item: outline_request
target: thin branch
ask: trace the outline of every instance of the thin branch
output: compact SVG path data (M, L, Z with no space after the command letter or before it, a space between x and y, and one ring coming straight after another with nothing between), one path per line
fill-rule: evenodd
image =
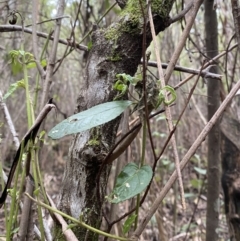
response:
M63 39L58 39L58 42L62 44L71 46L83 51L88 51L88 47L84 45L71 42L72 41L67 41ZM22 27L18 25L0 25L0 32L7 32L22 31ZM37 36L42 37L47 39L49 35L45 33L37 31L37 33L36 31ZM33 33L32 29L24 27L24 32L31 34ZM54 37L50 36L49 40L54 40Z
M175 16L171 18L170 22L171 24L178 21L183 18L186 14L191 8L193 5L193 0L191 2L187 4L185 8Z
M16 150L18 149L20 144L17 132L16 131L11 117L7 107L4 101L3 100L2 94L0 90L0 107L3 111L4 116L9 127L11 133L13 137L13 142Z
M23 241L27 238L26 237L30 223L30 221L29 223L31 209L32 205L32 201L28 198L25 195L24 198L22 212L19 227L18 235L18 239L19 241ZM33 180L32 180L29 175L27 178L26 176L26 192L30 193L30 195L33 195L34 188L35 186Z
M64 16L58 16L54 18L49 19L39 22L35 23L38 25L48 22L54 21L60 19L67 18L71 18L71 17L67 15L62 15ZM29 27L33 26L31 23L30 25L26 25L25 27Z
M208 71L209 70L204 70L201 72L200 71L200 70L189 68L184 67L177 65L175 65L174 68L175 71L178 71L195 75L199 75L197 74L201 73L201 76L201 77L206 78L210 78L217 79L221 80L222 76L223 75L213 73ZM157 62L153 61L148 61L148 66L155 67L157 67ZM162 63L162 67L163 69L167 69L168 65L167 63ZM142 61L141 62L142 64Z
M78 3L78 8L76 14L76 18L72 27L70 35L68 39L69 40L71 40L74 44L75 42L75 29L77 24L79 13L80 15L81 10L82 0L81 0L79 4ZM72 47L69 45L68 45L65 50L63 56L58 62L58 64L56 68L55 69L53 74L55 74L60 67L64 60L68 55L70 53L73 51L74 47ZM68 51L68 48L71 47L70 51ZM72 26L71 22L70 23Z
M165 74L165 78L166 84L170 81L169 80L174 68L185 45L186 41L188 37L193 24L196 17L198 11L203 1L204 0L197 0L199 1L195 1L192 8L191 14L189 14L189 18L186 26L184 30L181 38L172 56Z
M238 44L234 44L232 47L224 51L208 61L209 62L206 62L202 68L205 69L211 65L216 63L215 62L215 61L225 55L229 52L231 51L238 46ZM179 87L183 85L193 77L194 77L194 74L191 75L187 77L187 78L180 82L176 85L174 87L175 90L179 88Z
M48 98L49 90L53 80L52 80L55 64L55 63L57 52L59 37L60 37L61 21L63 19L60 19L56 20L56 23L54 31L54 40L51 49L51 51L49 59L47 66L46 77L44 83L41 102L40 108L42 109ZM58 3L58 7L57 16L62 16L64 13L65 6L65 2L64 0L60 0Z
M36 64L38 70L42 80L44 80L45 76L45 72L43 68L40 63L39 58L37 46L38 46L37 41L37 36L36 31L37 33L37 28L36 24L38 13L38 0L33 0L32 13L33 22L32 31L32 39L33 51Z

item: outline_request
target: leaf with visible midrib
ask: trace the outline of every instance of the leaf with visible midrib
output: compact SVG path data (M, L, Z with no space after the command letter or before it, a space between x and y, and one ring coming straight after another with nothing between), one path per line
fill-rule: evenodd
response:
M67 135L78 133L106 123L114 119L122 113L126 108L132 104L132 102L130 101L112 101L95 106L85 111L75 114L56 125L55 127L51 129L48 135L50 137L53 139L58 139L63 137Z
M113 191L111 195L114 199L110 200L112 203L118 203L126 200L131 198L140 193L147 187L151 180L153 173L151 167L147 165L143 165L140 169L137 164L133 163L128 163L121 172L117 178L116 184Z

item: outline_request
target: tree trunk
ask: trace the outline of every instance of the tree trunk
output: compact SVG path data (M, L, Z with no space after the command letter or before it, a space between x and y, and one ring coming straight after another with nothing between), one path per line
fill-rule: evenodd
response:
M134 75L140 62L142 55L142 44L143 35L142 12L138 0L131 0L125 6L120 20L110 26L106 29L99 29L95 28L92 35L92 48L89 53L85 76L85 88L81 90L77 102L77 108L76 112L80 112L93 106L113 100L116 94L112 87L116 78L116 74L125 73L130 75ZM69 159L65 170L60 194L59 209L79 219L81 215L83 220L90 225L96 228L100 227L102 216L101 209L104 199L109 174L111 169L111 165L106 165L101 172L100 176L99 185L96 184L96 176L98 176L100 169L106 155L114 145L120 118L117 118L109 123L79 134L74 137L69 152ZM163 31L168 25L169 18L168 16L174 1L172 0L162 5L160 1L151 1L153 12L156 32ZM97 235L83 228L79 227L74 230L79 240L98 240ZM147 44L146 48L150 44L151 36L149 26L148 25L146 30ZM142 0L142 5L146 2Z
M207 207L206 230L206 241L217 241L218 239L217 226L218 228L219 204L220 178L220 137L219 124L218 121L209 133L208 138L208 169L207 171L208 175L207 198ZM217 16L213 6L214 0L205 0L204 4L205 8L205 12L204 16L205 20L206 41L206 45L207 57L212 58L218 54L218 37ZM218 108L220 104L220 81L208 78L207 80L208 94L208 119L209 121ZM211 67L211 71L217 73L217 67Z
M240 134L240 123L235 119L232 116L229 112L225 112L223 116L221 124L222 138L222 185L224 193L224 197L226 217L228 222L230 236L232 241L240 240L240 195L239 197L240 189L240 142L239 138Z

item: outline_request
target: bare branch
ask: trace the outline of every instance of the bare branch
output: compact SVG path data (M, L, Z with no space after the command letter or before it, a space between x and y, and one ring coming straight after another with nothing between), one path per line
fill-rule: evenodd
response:
M222 76L223 75L213 73L208 71L208 69L202 71L190 68L183 67L178 65L175 65L174 70L177 71L183 72L195 75L199 75L204 78L210 78L217 79L221 80ZM153 61L148 61L148 66L155 67L157 67L157 62ZM162 63L162 68L165 69L169 66L168 65L167 63ZM142 61L141 62L142 64Z
M16 131L13 123L10 114L6 105L3 101L3 99L1 91L0 92L0 107L3 111L4 116L9 127L11 133L12 133L14 145L16 150L18 149L20 144L17 132Z
M53 80L52 80L55 64L56 57L57 53L58 41L59 41L61 25L61 20L63 19L60 19L56 20L56 23L54 31L54 38L49 59L47 66L46 77L44 83L42 96L40 108L42 109L48 98L49 90ZM57 16L62 16L64 13L65 6L65 2L64 0L60 0L58 4L59 4L57 14Z
M172 56L165 74L165 78L166 84L167 84L173 71L174 67L177 62L182 51L184 47L189 34L195 19L198 11L203 1L204 0L197 0L199 1L195 1L192 8L191 14L189 14L189 19L186 26L184 30L181 38L178 45L175 50Z
M187 4L185 8L179 13L175 16L171 18L170 23L171 24L178 21L184 17L186 13L190 10L193 5L193 1L191 1L191 2Z
M64 16L58 16L54 18L49 19L39 22L35 23L38 25L48 22L53 21L60 19L67 18L71 18L71 17L67 15L62 15ZM31 23L30 25L26 25L25 27L29 27L33 26Z
M22 31L22 27L18 25L0 25L0 32L7 32ZM81 44L73 43L72 42L61 39L59 39L58 42L62 44L71 46L83 51L88 51L88 50L87 46ZM36 33L38 37L48 38L48 34L42 32L38 32L38 30ZM32 29L26 28L24 28L24 32L31 34L33 33ZM54 40L54 37L50 36L49 40Z
M43 68L40 63L39 58L37 47L37 36L36 31L37 33L37 28L36 24L38 13L38 0L33 0L32 15L33 20L32 33L32 37L33 51L35 59L36 65L40 75L41 75L42 81L45 77L45 72Z

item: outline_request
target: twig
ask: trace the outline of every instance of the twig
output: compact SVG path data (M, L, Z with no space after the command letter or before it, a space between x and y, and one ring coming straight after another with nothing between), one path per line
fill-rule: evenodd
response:
M185 8L175 16L171 18L170 22L171 24L178 21L183 18L186 14L191 8L193 5L193 0L191 2L187 4Z
M183 72L195 75L198 75L200 72L200 70L189 68L184 67L177 65L175 65L174 70L177 71ZM201 77L206 78L218 79L221 80L222 76L222 75L209 72L208 69L201 71ZM153 61L148 61L148 66L155 67L157 67L157 62ZM162 63L162 68L165 69L169 66L168 65L167 63ZM142 61L141 62L142 64Z
M171 75L178 59L185 45L186 41L188 37L196 16L201 4L202 4L203 0L197 0L199 1L195 1L192 8L193 8L190 15L189 13L189 19L184 30L181 38L172 56L165 74L165 80L166 84L168 83Z
M80 15L82 2L81 0L79 4L78 3L78 8L76 14L76 18L72 27L70 35L68 39L69 40L71 40L74 44L75 42L75 29L77 24L79 13ZM57 72L64 60L68 55L68 54L72 52L75 47L71 46L68 45L65 50L63 56L58 62L58 64L54 70L54 71L53 75L54 74ZM71 47L70 51L68 51L68 48ZM71 25L71 20L70 23Z
M215 63L215 61L225 55L232 50L238 46L238 44L234 44L233 46L225 51L224 51L208 61L209 62L206 62L202 68L205 69L211 65ZM191 75L187 77L187 78L180 82L176 85L174 87L175 90L179 88L179 87L183 85L193 77L194 77L194 74Z
M23 203L22 213L20 221L19 230L18 235L19 241L24 241L26 238L27 233L29 225L30 225L29 221L31 208L32 204L32 201L28 198L25 195ZM34 189L34 183L29 176L27 177L26 178L26 192L30 193L32 196Z
M13 138L13 142L16 150L18 149L20 144L17 132L16 131L13 123L10 114L6 105L3 101L2 93L0 90L0 108L3 110L4 116L9 127L10 131L12 134Z
M88 47L84 45L75 43L68 41L67 41L63 39L58 39L58 42L62 44L71 46L83 51L87 52L88 51ZM0 25L0 32L7 32L22 31L22 28L21 26L17 25ZM47 39L49 36L50 35L42 32L36 31L37 36L42 37ZM26 26L23 30L27 33L32 34L32 29L26 28ZM50 36L49 40L54 40L54 37Z
M62 15L64 16L59 16L49 19L39 22L35 23L38 25L48 22L54 21L59 19L68 18L72 18L68 15ZM26 25L25 27L29 27L33 26L31 23L30 25Z
M38 0L33 0L32 13L33 22L32 29L32 37L33 51L35 59L36 65L42 80L44 80L45 76L45 72L43 68L40 63L38 53L37 46L37 29L36 22L38 14Z
M199 115L201 120L202 120L203 124L206 125L207 123L207 121L203 114L199 108L193 95L192 97L192 101L196 110L197 111Z
M49 91L52 81L53 74L57 52L58 43L60 34L61 24L61 20L63 19L60 19L56 20L56 23L54 31L54 38L49 59L47 66L46 77L44 83L42 96L40 108L42 109L48 98ZM60 0L58 3L58 7L57 16L62 16L64 13L65 6L65 2L64 0Z

